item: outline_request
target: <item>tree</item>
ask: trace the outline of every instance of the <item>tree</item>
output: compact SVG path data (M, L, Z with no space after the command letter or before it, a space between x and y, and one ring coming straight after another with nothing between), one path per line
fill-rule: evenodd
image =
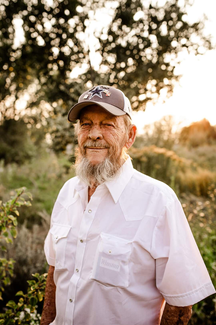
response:
M184 6L180 6L178 0L166 1L163 7L153 1L129 0L118 1L98 0L81 1L57 0L50 1L40 0L2 0L0 7L0 79L1 91L0 100L1 124L4 119L18 118L25 110L26 116L33 114L38 116L41 125L47 125L47 132L53 133L55 129L55 123L49 124L48 115L56 124L61 117L66 115L71 105L75 103L84 89L100 83L113 85L117 85L130 97L134 109L143 109L147 101L156 99L164 88L170 94L173 88L173 82L179 78L175 74L175 68L180 60L180 54L184 51L192 51L197 55L201 49L207 50L211 48L211 41L202 32L203 22L191 23L187 22L186 8L190 0L185 0ZM105 10L107 21L102 27L97 21L97 16ZM62 129L69 134L66 138L70 139L71 125L65 119L65 125ZM17 34L18 28L24 35L18 43ZM18 109L23 105L22 99L27 102L23 110ZM92 33L92 25L95 24L94 35ZM76 71L82 71L81 75L76 75ZM97 60L99 68L94 67Z
M159 5L157 1L124 0L119 2L107 30L106 28L96 34L100 42L100 46L98 50L102 58L99 72L105 71L104 76L104 80L110 84L118 86L126 93L131 100L134 109L144 109L147 101L157 99L161 91L165 90L168 94L172 93L174 82L180 77L175 74L175 69L181 60L181 55L184 51L199 54L203 51L211 48L211 44L210 39L203 34L204 22L189 23L186 12L190 2L191 1L185 0L183 6L179 6L179 0L164 1L163 5ZM92 74L88 72L88 80Z
M64 112L64 105L69 99L76 98L77 94L76 88L71 88L71 92L64 87L70 82L70 72L78 65L84 61L84 52L82 43L77 36L84 30L82 13L78 15L76 8L81 3L78 1L62 1L54 0L52 7L48 6L47 2L39 0L37 1L13 0L11 1L3 1L1 5L0 36L1 40L0 57L0 64L1 70L0 79L1 87L4 91L1 92L1 110L2 118L16 116L17 112L16 108L17 102L23 95L26 89L32 94L27 103L29 108L42 106L40 110L41 118L46 118L44 106L44 101L50 103L54 113L59 104ZM24 39L20 43L16 45L16 29L15 27L18 23L22 25Z
M139 148L143 146L151 146L153 145L157 147L164 148L169 149L167 150L172 150L174 145L177 141L177 135L175 130L174 132L174 126L175 124L172 116L166 116L157 121L154 122L154 123L147 125L144 126L143 130L143 134L137 136L134 145L135 147Z
M196 122L194 122L190 125L182 129L179 138L180 142L184 144L187 144L192 147L196 147L207 144L211 144L215 143L216 139L216 127L211 125L208 120L204 119L203 120Z

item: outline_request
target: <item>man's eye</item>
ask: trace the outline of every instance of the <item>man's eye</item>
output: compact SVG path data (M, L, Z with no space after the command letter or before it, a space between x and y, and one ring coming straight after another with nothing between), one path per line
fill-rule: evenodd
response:
M90 126L90 123L86 122L87 123L83 123L82 122L81 127L86 127Z
M110 123L105 123L104 125L108 127L114 127L114 125Z

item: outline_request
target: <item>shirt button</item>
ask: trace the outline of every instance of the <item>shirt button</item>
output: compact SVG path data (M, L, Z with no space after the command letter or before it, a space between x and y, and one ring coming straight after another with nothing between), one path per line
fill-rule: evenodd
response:
M69 299L69 300L72 304L73 300L73 299Z
M56 239L58 239L58 236L56 236Z
M76 269L77 274L79 271L79 269Z
M83 243L83 241L84 240L80 239L80 242Z
M89 208L88 213L91 213L93 211L90 209Z

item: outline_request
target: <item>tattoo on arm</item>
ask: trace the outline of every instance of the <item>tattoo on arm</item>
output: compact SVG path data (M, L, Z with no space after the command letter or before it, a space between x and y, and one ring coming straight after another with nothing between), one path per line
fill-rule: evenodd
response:
M180 307L172 306L167 303L166 303L165 307L160 324L163 325L187 325L191 317L192 313L192 306Z

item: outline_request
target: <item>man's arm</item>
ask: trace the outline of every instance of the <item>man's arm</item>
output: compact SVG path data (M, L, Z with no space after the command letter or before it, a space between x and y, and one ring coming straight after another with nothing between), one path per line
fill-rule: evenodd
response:
M48 274L47 279L45 292L45 296L42 314L40 325L49 325L54 319L56 315L55 300L55 293L56 289L53 278L55 268L53 267L55 266L49 266Z
M165 307L160 324L163 325L187 325L191 317L192 313L192 306L180 307L172 306L167 303L166 303Z

